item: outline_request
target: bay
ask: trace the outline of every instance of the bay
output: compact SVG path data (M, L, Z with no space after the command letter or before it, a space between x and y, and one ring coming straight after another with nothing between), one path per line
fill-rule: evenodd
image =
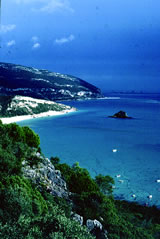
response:
M88 169L93 177L99 174L108 175L112 176L115 181L115 185L114 194L116 198L124 199L130 201L136 201L148 205L155 205L160 206L160 183L156 180L160 180L160 97L155 94L138 94L128 95L122 94L118 95L110 94L106 94L107 98L96 100L75 101L61 102L75 107L79 110L76 112L60 116L35 119L19 122L19 125L27 125L32 128L35 132L39 134L41 141L41 149L46 157L57 156L64 162L71 165L78 161L80 166ZM133 117L133 119L115 119L107 117L121 110L126 111L129 116Z

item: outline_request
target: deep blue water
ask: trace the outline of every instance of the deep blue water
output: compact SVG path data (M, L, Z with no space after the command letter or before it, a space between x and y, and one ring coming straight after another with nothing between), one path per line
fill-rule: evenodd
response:
M56 156L61 157L61 162L65 162L71 165L78 160L80 166L88 169L93 177L98 174L111 175L115 181L115 188L114 192L115 196L131 201L136 200L141 203L146 203L150 205L155 204L160 206L160 184L156 180L160 179L160 97L154 94L142 95L127 95L122 94L118 97L98 100L78 101L62 102L78 108L77 112L60 116L36 119L20 122L19 125L29 125L34 131L40 135L41 141L41 147L43 152L47 157ZM107 118L117 112L124 109L133 119L119 119ZM112 149L117 149L117 152L113 152ZM152 194L152 199L147 198ZM112 94L111 97L116 96Z

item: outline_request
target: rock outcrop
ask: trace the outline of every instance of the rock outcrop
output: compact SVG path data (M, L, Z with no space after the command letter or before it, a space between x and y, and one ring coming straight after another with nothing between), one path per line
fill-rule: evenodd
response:
M73 213L72 218L74 220L78 222L79 222L79 223L82 227L83 223L83 217L78 214L74 213L76 214Z
M32 155L33 159L31 160L35 160L39 163L33 164L33 165L28 162L30 161L23 161L23 165L22 170L24 177L28 178L29 179L37 186L40 191L45 190L54 196L63 198L68 201L71 206L72 202L70 198L71 194L72 193L67 190L67 186L66 183L61 175L60 171L55 169L54 165L51 163L49 159L43 156L38 152L34 152L34 148L33 151ZM88 219L86 222L86 227L88 228L88 232L89 232L98 239L108 239L107 235L107 231L103 228L102 224L97 220L92 220ZM82 216L72 212L71 217L72 219L76 221L82 226L84 225L84 221Z
M132 119L132 117L129 117L126 112L122 111L118 111L120 112L114 114L113 116L109 116L110 118L114 118L127 119Z
M104 230L102 225L99 221L95 219L96 220L92 220L88 219L86 223L86 225L91 234L95 236L96 238L97 239L108 239L107 232L108 231Z
M96 228L100 230L102 230L102 225L99 221L95 219L96 220L92 220L88 219L86 223L86 225L89 230L90 231L91 231Z
M27 178L29 178L32 182L36 184L39 189L41 190L44 188L51 194L54 196L58 196L59 197L67 199L65 200L70 200L69 197L70 193L67 189L67 187L66 183L62 177L60 171L55 169L55 168L48 158L43 157L40 153L36 153L32 155L37 158L40 162L38 163L38 167L33 165L34 166L30 166L25 160L23 163L23 168L22 168L24 176Z

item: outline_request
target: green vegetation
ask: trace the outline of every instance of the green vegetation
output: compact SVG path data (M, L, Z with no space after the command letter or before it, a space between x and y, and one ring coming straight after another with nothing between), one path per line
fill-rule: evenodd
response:
M95 180L99 187L102 193L111 195L113 191L113 187L112 187L114 183L114 182L113 178L107 175L108 176L104 176L100 174L96 176L95 179Z
M43 239L72 239L76 238L83 239L92 239L93 237L89 234L85 228L80 226L77 222L71 220L71 208L65 200L54 197L45 191L41 192L37 189L37 186L32 183L27 179L23 177L22 170L22 165L25 160L30 166L36 166L41 160L33 154L39 151L39 142L40 144L39 136L34 133L29 127L20 127L15 124L3 125L0 121L0 238L5 239L19 239L23 238L30 239L36 238Z
M68 185L69 190L74 193L72 195L72 200L74 204L74 211L83 216L85 222L88 218L91 219L96 219L100 221L105 229L108 231L110 239L121 239L119 238L128 239L147 239L160 238L160 211L155 207L147 207L139 205L135 203L131 203L124 201L114 200L112 193L114 181L110 176L97 175L94 180L86 169L80 168L78 163L74 164L71 168L68 164L60 164L59 159L52 157L52 162L56 168L60 170L66 181Z
M2 116L6 114L6 109L8 108L8 104L9 106L13 98L13 96L8 96L0 95L0 107L1 105L0 109L1 107L0 111L0 115Z
M46 190L45 186L40 190L37 184L33 184L29 179L25 178L22 172L23 165L28 165L31 167L38 167L39 163L43 161L43 157L38 157L36 153L40 151L39 145L40 141L39 136L33 132L29 127L21 127L16 124L3 125L0 121L0 238L5 239L32 239L36 238L43 239L90 239L94 238L86 229L84 226L80 226L77 222L71 219L71 210L83 216L85 224L87 219L96 219L101 222L105 230L107 230L109 239L160 239L160 211L155 207L147 207L134 203L130 203L123 201L114 200L112 193L114 181L110 176L97 175L94 180L87 170L80 167L76 162L72 167L66 164L61 164L59 157L52 157L50 161L54 165L57 170L60 170L67 184L68 189L72 192L71 197L72 204L62 198L54 197Z

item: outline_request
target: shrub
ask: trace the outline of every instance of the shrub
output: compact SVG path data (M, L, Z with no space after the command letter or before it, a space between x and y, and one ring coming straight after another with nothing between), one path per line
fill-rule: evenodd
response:
M66 217L63 211L58 208L60 207L49 204L49 208L47 212L42 216L36 216L29 217L26 215L21 215L18 220L13 223L10 219L7 223L0 223L1 230L0 233L0 238L6 239L10 238L15 239L19 238L20 239L24 238L24 237L28 239L35 238L44 239L42 238L49 239L61 238L66 239L94 239L86 229L86 228L81 226L76 222Z
M24 136L25 138L24 132L22 128L22 127L19 126L15 123L11 123L13 124L9 124L5 126L2 127L6 127L6 130L9 137L11 139L14 141L19 142L23 142L24 140Z
M71 192L81 194L82 192L86 192L99 191L99 188L95 181L92 179L89 173L86 169L81 168L78 164L74 164L73 167L68 166L70 165L64 164L55 164L56 169L59 169L64 177L68 185L68 187Z
M27 126L23 126L25 127L22 127L24 134L24 141L27 145L31 147L38 148L40 144L40 139L38 135Z
M27 215L31 216L36 215L40 215L46 211L47 209L47 205L44 199L39 191L31 185L31 184L28 180L23 178L19 176L11 176L4 179L6 180L1 183L0 194L0 208L1 208L3 212L3 216L1 220L7 223L8 219L12 219L13 221L17 221L20 215Z
M6 151L1 148L0 149L0 172L1 178L3 174L3 178L5 176L16 174L14 175L19 175L21 173L22 159L23 158L18 158L12 153Z
M51 162L54 166L59 164L60 163L60 159L57 157L51 157L50 160Z
M114 179L111 177L107 175L108 176L104 176L100 174L95 177L95 181L98 185L102 193L111 195L113 191L113 189Z

